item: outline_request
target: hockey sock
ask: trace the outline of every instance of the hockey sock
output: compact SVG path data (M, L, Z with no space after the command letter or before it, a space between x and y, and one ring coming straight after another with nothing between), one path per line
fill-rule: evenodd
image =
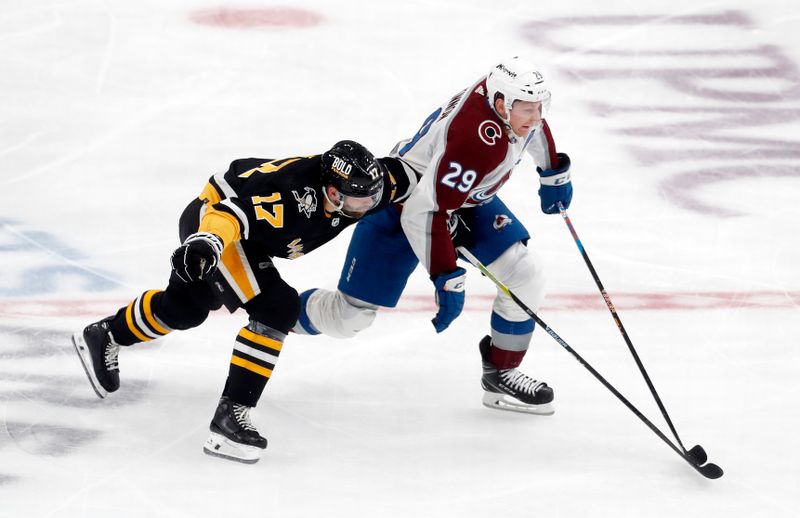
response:
M511 369L519 366L527 351L534 328L534 321L530 319L520 322L508 321L496 312L492 312L491 320L492 340L489 355L490 362L498 369Z
M241 329L236 339L229 369L229 374L223 394L236 403L251 407L256 406L267 383L271 376L281 350L286 335L274 329L252 321L247 326Z
M493 344L490 347L490 352L489 359L494 367L500 370L510 369L518 367L521 363L527 351L510 351L502 349Z
M153 310L155 304L154 297L162 296L163 292L159 290L149 290L135 299L127 306L120 309L110 323L110 327L113 338L117 344L126 346L155 339L165 335L172 331L162 320L157 317Z

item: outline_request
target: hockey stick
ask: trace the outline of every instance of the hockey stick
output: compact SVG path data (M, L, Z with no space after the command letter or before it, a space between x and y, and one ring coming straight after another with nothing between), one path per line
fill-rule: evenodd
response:
M707 455L705 451L700 445L696 445L687 451L681 440L671 419L649 376L622 323L616 309L602 283L569 217L561 201L557 202L560 213L566 224L611 314L614 321L630 351L643 377L663 416L678 444L683 451L696 460L698 464L706 463Z
M471 253L465 247L458 247L458 252L493 282L505 293L560 345L568 352L645 424L674 451L703 476L710 479L715 479L723 476L723 470L715 464L709 463L702 465L696 459L680 449L670 440L626 398L597 371L542 320L499 280Z

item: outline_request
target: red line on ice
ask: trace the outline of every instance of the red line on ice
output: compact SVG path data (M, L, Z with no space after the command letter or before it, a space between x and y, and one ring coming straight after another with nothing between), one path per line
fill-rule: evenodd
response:
M619 311L644 310L658 311L665 310L681 311L747 309L785 309L800 308L800 291L744 291L734 292L709 291L705 292L611 293L611 299ZM17 317L78 317L97 318L109 315L130 301L123 299L99 299L81 298L77 299L10 299L0 300L0 318ZM568 294L549 294L540 310L544 313L554 311L606 311L606 306L600 293ZM408 294L403 297L395 311L403 313L428 313L436 310L432 294ZM490 309L494 298L493 294L472 294L467 296L465 312L484 312Z

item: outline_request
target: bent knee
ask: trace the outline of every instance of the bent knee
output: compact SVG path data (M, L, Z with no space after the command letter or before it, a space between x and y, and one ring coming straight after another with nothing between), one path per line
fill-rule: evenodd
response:
M298 292L286 283L272 286L246 303L244 307L251 319L285 334L294 326L300 313L300 298Z
M191 329L200 325L207 319L210 311L206 305L199 303L180 297L176 297L167 291L154 294L151 304L152 304L154 315L162 321L169 328L173 330L186 330Z
M363 330L371 326L375 319L377 314L377 307L370 305L353 305L356 304L366 304L353 298L336 291L341 294L342 302L341 334L347 338L352 337Z
M489 266L496 276L521 300L533 311L537 311L543 302L545 291L545 282L543 262L537 253L529 249L520 243L516 243L505 252ZM499 289L493 308L498 314L511 321L522 321L530 317L503 291Z

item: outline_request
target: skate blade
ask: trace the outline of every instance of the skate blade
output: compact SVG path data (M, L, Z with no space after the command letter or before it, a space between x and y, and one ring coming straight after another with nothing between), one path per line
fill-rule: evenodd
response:
M94 391L99 398L103 399L107 397L108 393L100 384L94 372L90 352L88 351L88 347L83 338L82 332L78 332L73 334L71 338L75 350L80 360L82 366L87 376Z
M485 391L483 398L483 405L488 408L530 414L548 416L554 414L555 410L552 403L548 403L539 405L531 405L523 403L515 399L503 394Z
M234 442L219 434L212 432L203 447L203 451L208 455L238 462L249 464L253 464L259 461L260 457L260 448L253 446L245 445Z

